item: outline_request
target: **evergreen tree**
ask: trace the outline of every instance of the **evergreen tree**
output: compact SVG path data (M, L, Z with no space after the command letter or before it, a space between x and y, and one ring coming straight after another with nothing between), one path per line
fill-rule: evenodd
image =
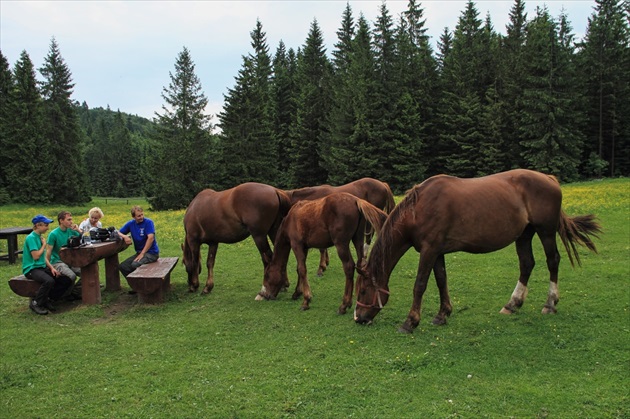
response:
M243 58L243 64L236 79L236 86L228 90L223 111L219 116L222 133L221 138L224 166L226 177L224 183L227 188L247 181L253 181L270 184L274 184L277 178L276 155L278 148L273 129L273 111L271 93L271 85L272 67L265 35L261 22L257 21L255 29L250 33L253 52Z
M589 19L585 37L580 54L580 69L584 82L588 120L588 124L585 130L587 141L582 158L585 162L584 170L589 175L599 176L606 174L613 176L620 175L628 176L630 172L630 123L627 118L630 113L630 30L628 24L630 17L630 3L613 0L596 0L595 11Z
M73 90L72 75L61 54L56 40L53 38L43 65L39 70L44 79L41 85L41 90L44 101L44 136L49 145L50 154L46 156L51 169L49 189L52 194L54 202L69 204L77 204L89 201L85 169L82 156L83 146L83 136L80 129L76 110L71 99Z
M184 47L177 57L175 65L175 75L169 72L170 82L168 87L163 88L162 95L165 103L162 107L163 114L156 113L156 129L152 136L150 146L151 154L147 157L150 175L148 184L149 202L154 209L172 209L185 208L198 192L207 187L211 177L214 173L215 162L211 158L211 131L210 116L204 113L208 102L202 90L201 83L195 72L195 66L188 49ZM128 139L119 123L119 130L123 132L121 139L116 139L128 145Z
M12 77L9 63L0 49L0 162L8 162L8 156L6 152L8 145L9 138L7 126L9 119L8 111L9 97L12 87ZM11 200L7 188L8 185L5 170L5 164L0 164L0 205L6 204Z
M521 144L520 132L518 128L522 111L522 102L524 81L525 75L523 71L523 50L526 39L527 14L525 12L525 2L521 0L515 0L509 15L510 20L506 27L506 35L502 40L502 44L500 49L499 82L496 90L502 104L500 114L504 122L504 127L502 134L502 142L501 146L504 162L502 169L507 170L525 165L521 157Z
M441 77L442 94L440 105L441 132L439 138L439 147L436 151L437 169L443 164L447 173L465 177L472 177L488 169L479 166L483 160L481 154L482 147L480 143L484 141L486 135L482 130L482 121L485 113L484 106L493 76L492 63L487 59L490 55L491 24L486 20L486 28L482 28L482 23L478 16L478 12L473 2L469 1L459 20L453 36L452 47L444 61Z
M559 29L557 23L550 17L547 8L538 8L536 17L527 25L527 39L524 49L524 71L527 76L525 82L523 94L523 110L520 121L523 155L526 164L532 169L552 174L564 179L576 179L582 144L578 121L580 117L571 106L577 100L572 91L574 84L568 46L567 27Z
M284 42L280 42L273 59L273 74L271 84L271 92L273 131L277 148L277 162L278 176L276 181L271 183L281 188L289 188L291 184L291 179L289 174L290 166L291 129L295 125L296 117L296 69L297 65L295 52L291 48L287 51Z
M296 127L292 136L291 153L293 162L291 172L294 186L300 187L322 184L326 182L328 175L323 162L323 155L329 150L329 134L327 117L331 108L331 65L326 55L322 33L316 19L311 25L302 53L298 55L297 82L298 86L297 119Z
M53 199L51 184L52 180L52 167L50 159L50 143L43 138L43 116L42 101L37 84L34 66L27 52L23 51L13 69L12 82L6 102L6 118L3 125L2 148L4 174L6 178L6 187L12 201L24 203L50 203Z

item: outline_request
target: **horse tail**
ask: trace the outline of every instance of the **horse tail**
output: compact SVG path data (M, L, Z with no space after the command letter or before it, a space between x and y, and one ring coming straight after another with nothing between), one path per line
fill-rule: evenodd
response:
M359 210L363 216L367 221L375 230L378 235L384 223L387 218L387 214L383 211L371 204L367 201L359 198L357 198L357 206Z
M389 186L386 182L382 182L386 189L387 200L386 204L384 208L384 213L388 214L394 209L395 205L395 203L394 196Z
M279 204L279 213L281 218L284 218L288 213L292 205L291 203L291 199L288 193L279 189L276 189L276 193L278 198Z
M568 254L572 266L574 266L574 257L580 267L581 262L576 245L577 244L587 247L592 252L597 253L596 247L590 236L598 238L602 231L601 225L597 221L597 219L594 214L580 216L570 217L561 209L560 216L560 220L558 228L558 232Z

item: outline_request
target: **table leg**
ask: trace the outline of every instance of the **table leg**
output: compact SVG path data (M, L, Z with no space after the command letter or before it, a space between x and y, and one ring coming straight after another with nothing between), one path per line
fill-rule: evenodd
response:
M15 235L10 235L7 237L8 247L8 256L9 264L13 264L16 263L17 241L17 234Z
M105 259L106 280L106 284L105 291L117 291L121 290L121 286L119 270L119 261L117 253L111 256L110 256Z
M99 269L98 262L94 262L82 268L81 269L82 298L83 304L101 304L101 297L99 277Z

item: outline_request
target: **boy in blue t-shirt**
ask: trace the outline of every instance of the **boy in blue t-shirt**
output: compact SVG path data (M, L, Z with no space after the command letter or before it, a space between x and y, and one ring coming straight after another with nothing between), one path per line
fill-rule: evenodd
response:
M159 257L159 250L155 234L155 226L152 220L144 217L144 213L142 208L138 206L134 206L131 210L132 220L128 221L118 232L128 245L133 242L134 248L136 253L121 263L119 267L122 274L126 277L141 265L157 261ZM131 239L127 234L131 233Z

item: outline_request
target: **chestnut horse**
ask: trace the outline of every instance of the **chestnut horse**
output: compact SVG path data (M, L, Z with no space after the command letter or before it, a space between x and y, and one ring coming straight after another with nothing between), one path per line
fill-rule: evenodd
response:
M304 298L301 310L307 310L312 296L310 287L307 277L306 260L309 247L323 249L334 245L342 262L346 280L342 303L337 312L343 315L352 304L353 281L355 265L349 248L350 240L354 245L358 260L364 259L364 233L367 223L378 232L388 216L384 212L368 202L347 193L335 193L317 200L299 202L293 206L280 226L274 245L274 253L270 264L265 267L263 287L256 299L275 299L283 285L290 251L293 250L297 261L298 280L293 298L296 299L303 294Z
M395 206L394 196L388 184L372 178L367 177L339 186L321 185L285 191L289 197L292 204L304 200L312 200L322 198L333 193L341 192L345 192L367 201L388 214ZM321 249L320 262L317 275L321 277L329 263L329 257L326 249ZM371 233L367 238L368 245L371 240Z
M377 238L366 264L358 267L355 321L362 324L371 322L388 300L388 283L393 269L405 252L412 246L421 256L413 293L413 301L410 312L400 330L409 333L419 325L422 299L432 269L440 293L440 309L432 323L444 325L452 310L448 289L444 255L451 252L487 253L502 249L515 241L521 275L510 299L500 312L507 314L515 312L526 299L528 281L534 265L532 238L537 233L543 246L550 275L550 285L543 313L555 313L559 299L558 286L558 269L560 258L556 243L556 232L560 236L572 265L580 260L575 244L581 244L596 253L596 248L589 235L596 237L601 228L593 215L568 217L562 209L562 191L555 177L528 170L519 169L474 179L462 179L443 175L435 176L412 188L390 215Z
M185 239L182 246L184 263L188 276L189 291L194 292L199 288L199 275L201 271L200 254L200 246L205 243L209 246L207 261L208 277L202 293L208 294L214 286L213 268L219 243L234 243L242 241L251 235L260 253L264 266L270 262L272 253L267 237L273 241L282 219L288 212L291 205L287 196L284 192L268 185L257 183L245 183L230 189L218 192L211 189L203 190L192 200L187 209L184 218Z

